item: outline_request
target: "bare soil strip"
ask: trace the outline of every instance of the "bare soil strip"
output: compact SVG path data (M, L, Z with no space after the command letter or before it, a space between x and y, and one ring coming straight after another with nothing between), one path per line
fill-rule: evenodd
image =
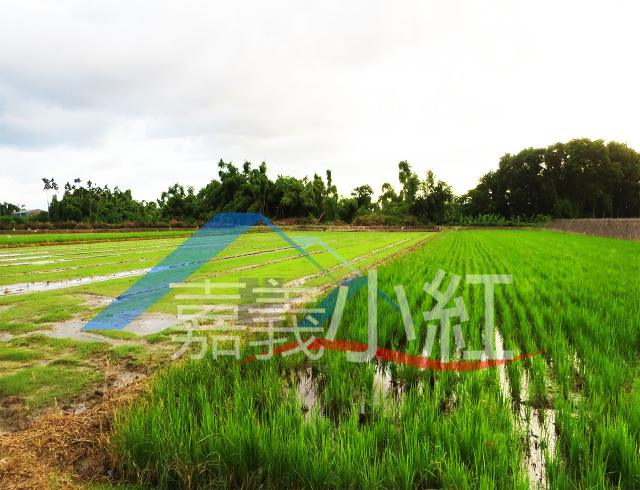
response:
M46 281L27 283L21 283L3 286L0 290L0 296L5 296L25 294L35 292L53 290L105 281L110 280L144 275L152 269L146 268L109 274L78 278L69 280L52 282Z

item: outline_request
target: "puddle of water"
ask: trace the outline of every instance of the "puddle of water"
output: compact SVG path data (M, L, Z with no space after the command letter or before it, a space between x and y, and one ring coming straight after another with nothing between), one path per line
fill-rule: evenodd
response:
M381 398L385 406L393 395L398 390L394 390L392 377L388 365L380 368L376 367L374 376L373 387L373 392L374 402L376 405Z
M143 275L150 271L151 268L133 270L95 276L78 278L62 281L46 281L27 283L21 283L3 286L0 289L0 296L27 294L32 292L53 290L121 278L131 277ZM292 281L285 286L289 287L301 285L310 279L325 274L319 273ZM264 264L256 264L237 268L231 271L225 271L224 274L239 272L262 266ZM395 243L353 260L352 262L366 258L380 251L407 241L407 239ZM293 256L271 262L273 263L296 259L300 256ZM266 253L262 251L240 255L252 255ZM322 253L325 251L320 251L308 253L311 255ZM341 264L329 270L333 270L345 266ZM211 277L214 277L220 274L216 274Z
M24 273L17 273L1 274L0 277L13 277L18 276L33 275L51 273L55 273L67 271L80 269L80 267L69 267L67 268L52 269L46 270L41 270L31 271Z
M546 456L553 458L556 452L557 440L555 411L550 408L532 408L529 402L531 382L527 370L523 371L520 381L520 399L516 400L512 398L508 373L504 364L497 367L501 395L511 408L511 415L514 425L526 441L526 452L523 464L529 478L531 488L542 489L549 488L546 470ZM387 365L380 369L376 368L373 383L374 404L378 405L382 399L384 409L394 407L402 400L398 395L401 389L393 379ZM311 369L308 368L300 373L300 380L296 390L296 396L304 408L306 422L312 408L322 411L317 385L312 377ZM497 355L501 358L504 354L504 341L500 333L495 329L495 347ZM364 396L359 398L361 421L366 422L369 418ZM459 395L453 389L443 402L443 406L455 405ZM460 353L457 349L452 356L455 360L460 358ZM420 382L420 390L432 387L424 387Z
M107 342L111 344L117 344L116 339L114 339L96 334L85 333L81 332L59 332L44 331L40 332L30 332L33 333L41 333L51 338L64 338L73 340L84 341L94 341Z
M45 291L71 287L122 278L140 276L145 274L151 270L151 268L146 268L129 271L126 271L104 275L100 275L88 277L77 278L69 280L52 282L48 281L25 283L21 283L3 286L0 289L0 296L26 294L34 292Z
M19 262L8 264L0 264L0 267L5 267L25 265L44 265L56 263L63 262L71 261L71 259L58 259L54 260L47 260L28 262Z
M42 330L34 331L19 335L13 336L9 336L7 340L35 334L42 334L52 338L66 338L81 341L95 341L106 342L114 346L130 344L130 341L119 339L115 339L86 331L80 329L87 323L79 319L73 319L54 324L51 330Z
M311 368L307 368L299 372L299 381L296 390L296 397L302 406L303 418L303 422L308 422L312 411L320 411L320 403L317 394L317 386L312 376L312 372Z
M319 392L319 388L316 380L312 374L312 369L309 367L298 372L299 379L296 389L296 397L302 406L302 410L304 414L304 422L308 422L310 418L311 413L319 413L326 416L330 416L323 405ZM397 383L393 381L389 368L386 366L380 369L376 366L373 383L373 405L377 406L381 403L385 411L389 411L401 405L402 401ZM354 401L355 406L359 406L361 423L366 423L369 419L371 414L367 408L364 395L359 395Z
M550 457L554 455L557 442L555 419L555 413L554 409L532 408L529 403L530 381L527 371L524 371L520 381L520 400L516 400L512 397L508 375L505 364L497 366L501 393L504 400L510 402L512 421L519 432L524 435L528 450L523 463L528 474L531 487L538 489L549 489L549 484L546 472L545 448L548 452ZM504 353L504 341L499 331L495 328L495 350L500 359Z
M61 244L53 246L54 250L22 252L0 253L0 258L9 257L24 257L33 258L33 256L54 257L65 257L75 255L85 255L109 252L117 252L121 253L126 252L150 251L163 250L171 250L176 247L168 247L164 245L145 247L125 248L121 247L115 248L102 248L94 245L101 245L96 243L76 244L71 245L72 249L67 249L68 245ZM52 246L46 245L47 249ZM66 247L63 251L61 247ZM60 247L56 250L55 247Z
M19 260L28 259L26 258L28 257L21 256L21 254L11 254L9 255L3 255L1 259L0 257L0 262L13 262ZM48 254L47 254L43 255L36 255L29 257L28 256L29 261L30 259L34 259L47 258L52 256ZM12 257L10 258L5 258L7 257ZM12 265L14 264L9 264Z
M546 475L544 444L551 459L555 454L557 442L555 410L547 408L534 408L528 407L530 382L528 372L524 371L520 381L521 401L519 405L520 424L528 431L527 435L530 453L528 462L529 478L534 488L548 488L549 486Z
M126 255L152 253L163 251L171 251L175 247L150 247L152 248L128 249L101 249L85 251L58 253L51 253L35 252L20 254L20 253L0 255L0 262L13 262L6 264L0 264L0 267L20 265L44 264L69 261L108 257L116 257ZM35 261L40 258L47 258L52 260L44 261ZM23 262L14 262L22 259ZM106 252L117 252L115 253L104 253Z
M67 255L83 255L91 252L82 252L60 255L55 254L46 256L34 257L29 257L29 262L14 262L6 264L0 264L0 267L6 267L22 265L43 265L88 259L111 257L116 257L134 254L139 251L136 250L129 253L119 253L91 255L79 257L68 258ZM282 247L284 248L247 253L221 257L217 257L211 260L224 260L253 255L256 255L290 249L292 247ZM32 271L29 273L47 273L71 270L88 267L93 267L91 264L81 266L41 271ZM0 262L5 261L23 260L27 258L24 257L9 259L0 259ZM124 262L133 262L147 260L143 256L142 258L123 261ZM33 261L30 259L45 258L51 256L50 260ZM166 249L148 250L155 252L164 250L169 251L174 250L171 248ZM146 251L140 251L141 255ZM52 258L54 257L65 257L63 258Z
M2 253L1 252L0 257L4 258L7 257L26 256L42 254L44 252L30 252L28 253ZM4 261L2 260L0 260L0 261Z
M372 251L369 255L371 255L400 244L409 241L409 239L405 239L400 241L399 241L376 250ZM361 258L360 258L356 260L361 260Z
M575 350L572 357L570 357L570 362L573 370L579 375L585 374L583 372L582 364L577 352Z

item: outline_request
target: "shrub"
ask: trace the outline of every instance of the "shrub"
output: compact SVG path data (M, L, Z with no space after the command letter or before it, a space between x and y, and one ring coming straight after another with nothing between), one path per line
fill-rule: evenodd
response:
M386 223L384 217L370 214L366 215L356 216L352 222L353 225L360 226L382 226Z

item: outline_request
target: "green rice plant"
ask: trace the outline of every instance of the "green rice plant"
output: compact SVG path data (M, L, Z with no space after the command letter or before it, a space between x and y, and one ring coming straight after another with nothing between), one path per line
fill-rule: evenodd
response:
M204 359L175 366L160 374L140 404L119 415L112 441L123 468L134 481L164 488L189 485L193 487L228 486L262 486L273 488L306 486L328 488L396 488L416 485L423 487L462 485L464 489L475 487L479 481L501 488L527 488L522 475L496 469L512 467L519 454L511 449L515 441L507 414L500 415L500 404L481 389L480 395L491 401L469 403L447 416L440 413L438 400L421 397L416 390L406 396L401 421L395 416L381 417L374 423L363 423L358 409L345 410L336 421L316 414L305 423L298 403L275 362L237 365L226 359Z
M519 418L524 412L526 435L537 423L550 424L555 415L553 432L542 441L547 479L552 488L637 488L640 484L639 452L640 444L640 311L637 300L640 295L640 243L564 234L540 229L449 231L435 235L412 252L380 265L385 259L430 235L422 234L323 234L346 260L367 257L352 263L363 272L376 264L379 289L396 301L396 286L403 285L415 327L416 340L407 340L402 315L383 301L378 301L377 346L421 356L429 327L422 315L436 304L422 289L440 268L447 272L443 289L454 273L462 278L457 293L464 300L470 319L460 323L466 345L460 350L450 336L451 359L462 358L465 349L480 350L484 345L485 296L481 285L466 283L467 274L512 274L514 283L495 287L495 326L507 349L519 354L545 352L507 366L463 373L432 371L380 361L366 364L348 363L343 352L326 351L321 359L310 364L302 354L236 365L234 359L186 361L162 371L140 403L120 413L115 425L112 451L130 482L164 488L254 487L387 488L528 488L527 460L533 444L522 430ZM286 281L317 273L316 267L287 250L237 257L261 245L278 248L278 239L264 234L246 237L188 279L233 282L244 277L282 277ZM2 320L12 324L46 316L63 303L70 308L82 305L82 294L119 295L138 278L128 278L43 293L32 314L27 313L36 296L0 298ZM336 338L367 343L368 294L365 287L346 306ZM298 371L310 366L318 409L305 414L296 394ZM82 351L76 344L50 345L44 350L83 359L110 350L97 344ZM153 307L152 312L174 314L180 301L169 295ZM327 269L339 265L335 258L314 246L307 250ZM32 349L42 338L12 342L10 348ZM117 266L106 256L95 262L98 267L130 267L134 262ZM171 330L147 337L149 341L168 342ZM312 277L305 286L331 285L325 277ZM257 353L245 341L241 344L243 360ZM331 272L338 280L353 272L340 266ZM430 356L437 359L445 347L435 341ZM380 384L388 383L389 394L380 396ZM133 247L130 258L141 252ZM122 349L133 356L144 354Z

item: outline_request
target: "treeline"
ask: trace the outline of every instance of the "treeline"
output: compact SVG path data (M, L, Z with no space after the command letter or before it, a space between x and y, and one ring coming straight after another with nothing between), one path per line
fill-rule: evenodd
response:
M373 200L374 190L366 184L354 189L349 197L339 196L337 188L333 183L331 170L327 170L324 178L317 174L311 179L280 176L274 181L268 177L266 162L253 169L250 162L245 162L241 168L221 160L218 164L218 177L197 192L192 186L185 188L177 183L169 187L155 202L135 201L130 190L124 191L102 187L90 181L84 186L79 178L72 183L66 183L60 200L55 192L59 187L54 179L43 179L45 191L54 193L48 206L51 222L89 221L110 223L139 222L147 223L177 221L189 223L207 221L220 212L259 212L275 220L302 218L311 222L333 223L337 222L368 224L415 224L442 223L446 221L454 198L451 188L442 181L437 181L430 170L422 181L406 161L399 164L399 179L403 187L398 194L388 182L383 185L379 200Z
M122 191L117 185L114 189L109 189L108 185L101 186L90 180L86 181L86 187L82 185L82 179L76 178L73 182L64 184L61 199L57 197L58 185L54 179L43 179L45 191L54 191L51 201L48 205L50 222L55 223L63 222L120 223L138 221L152 223L160 220L160 216L156 202L138 201L133 199L131 190Z
M274 220L300 219L312 223L346 223L368 225L486 224L527 223L555 218L610 217L640 217L640 154L622 144L611 142L606 145L600 140L577 139L564 144L560 143L541 149L528 148L515 155L506 154L500 160L498 169L483 175L476 187L463 196L455 196L450 186L428 171L422 180L405 160L398 164L399 191L389 183L383 184L379 197L374 199L374 190L366 184L357 187L347 197L339 195L329 170L322 176L315 174L312 179L279 176L274 181L268 177L266 162L254 169L249 161L240 168L221 160L218 164L218 177L197 192L192 186L185 188L177 183L171 186L155 201L136 201L130 191L98 185L89 180L83 185L79 178L65 184L61 191L54 179L43 179L49 213L36 219L48 219L52 223L108 223L112 224L195 223L205 222L220 212L259 212ZM0 214L10 214L17 206L5 203L0 209Z
M623 144L611 142L606 145L602 140L575 139L565 144L561 143L538 149L529 148L515 155L506 154L501 158L498 170L486 173L480 180L477 187L464 196L464 214L474 216L481 214L497 214L508 219L518 216L549 215L555 218L615 218L640 216L640 154Z
M0 204L0 217L5 216L9 216L12 214L21 210L21 207L12 203L4 202Z

